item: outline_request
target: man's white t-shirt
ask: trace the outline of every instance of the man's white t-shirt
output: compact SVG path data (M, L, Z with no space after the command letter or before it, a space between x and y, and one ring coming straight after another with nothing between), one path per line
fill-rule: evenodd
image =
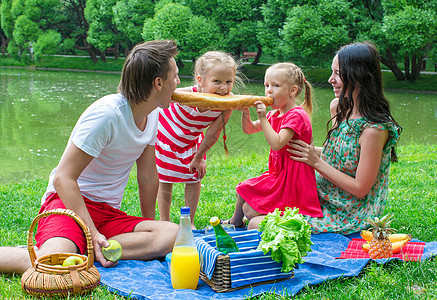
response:
M131 108L126 98L119 94L112 94L99 99L88 107L81 116L75 126L70 136L66 149L73 143L80 149L94 158L77 179L82 195L94 201L107 203L115 208L120 209L125 187L129 178L129 174L135 162L141 155L146 147L155 143L159 114L158 108L148 115L146 128L142 132L135 124ZM49 182L46 192L42 198L42 204L48 196L56 191L53 185L53 179L56 172L56 167L50 174Z

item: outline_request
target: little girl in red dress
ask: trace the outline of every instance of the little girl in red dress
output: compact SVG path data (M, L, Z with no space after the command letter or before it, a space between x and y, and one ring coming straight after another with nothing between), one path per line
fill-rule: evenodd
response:
M266 114L266 106L260 101L255 103L259 119L255 121L250 120L249 108L243 109L242 124L244 133L251 134L262 130L267 141L271 148L268 163L269 169L258 177L252 178L238 184L236 188L237 194L237 200L234 213L230 220L224 221L239 227L244 227L243 216L250 220L249 228L257 228L259 222L264 218L266 214L278 208L283 211L287 207L298 207L301 214L313 217L323 217L318 196L314 169L306 164L291 159L287 143L292 139L299 139L311 144L312 138L312 128L309 116L312 112L311 85L305 79L301 69L291 63L278 63L268 68L265 75L265 95L274 98L273 110ZM305 99L301 106L297 106L295 99L300 93L305 85Z

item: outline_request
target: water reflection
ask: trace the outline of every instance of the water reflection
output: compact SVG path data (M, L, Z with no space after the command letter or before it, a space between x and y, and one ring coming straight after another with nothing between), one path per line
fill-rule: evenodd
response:
M104 95L115 92L120 76L116 74L86 73L55 71L41 71L1 68L0 76L0 183L30 179L37 177L47 178L51 170L59 161L70 133L79 116L88 105ZM437 124L437 95L411 93L389 92L387 95L392 105L394 116L405 129L400 142L404 144L413 140L417 142L437 144L437 137L435 129ZM239 152L260 151L269 151L262 132L248 136L242 133L240 122L241 112L235 111L226 127L227 143L231 155ZM314 98L317 104L317 109L313 116L314 138L315 144L321 145L326 135L326 123L329 118L329 103L332 98L332 91L328 88L316 88L314 92ZM251 84L239 92L262 95L264 89L262 84ZM210 151L210 155L223 155L222 139ZM190 85L190 80L183 80L182 86ZM257 115L252 110L253 118Z

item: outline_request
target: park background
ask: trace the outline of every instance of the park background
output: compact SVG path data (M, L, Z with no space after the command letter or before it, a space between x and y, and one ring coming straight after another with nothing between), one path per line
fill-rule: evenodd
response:
M0 100L0 120L1 178L14 178L0 182L0 246L26 244L26 233L39 208L39 200L47 184L48 173L63 152L61 146L55 154L46 155L44 144L51 136L48 114L59 123L70 117L70 123L63 129L65 143L78 115L83 110L73 98L91 102L108 90L114 92L125 56L136 43L151 39L174 38L179 46L178 63L184 86L191 83L192 60L207 50L224 50L244 62L243 73L248 77L247 88L239 91L257 94L263 94L262 82L265 69L273 62L292 61L302 67L309 81L315 85L315 95L325 94L332 56L340 46L351 42L369 40L380 50L385 89L389 94L392 107L409 109L397 122L402 124L420 123L424 131L415 138L402 139L398 150L399 162L392 164L390 171L390 190L385 212L395 214L394 228L426 242L437 240L436 150L437 90L437 77L434 72L437 59L437 1L385 0L350 1L342 0L324 1L236 0L190 1L91 0L85 1L29 0L1 0L1 38L0 81L3 93ZM435 259L419 263L394 262L387 265L369 264L359 277L342 278L304 289L296 299L437 299L437 267ZM262 135L246 143L254 146L252 151L231 151L231 158L224 158L220 140L211 151L196 220L197 228L207 226L210 216L230 217L235 201L234 187L238 182L258 175L267 168L268 149ZM20 277L0 275L0 299L30 298L21 293ZM123 209L131 214L140 215L134 169L125 194ZM175 186L171 220L178 223L178 210L183 204L183 186ZM95 299L121 299L99 287L91 296ZM32 159L20 155L22 161L36 163L22 164L7 153L19 154L24 149ZM286 291L280 296L270 293L258 299L289 299ZM81 91L80 80L89 82L97 90ZM325 110L327 99L319 103L316 115ZM409 125L403 129L405 138L413 128ZM245 52L254 52L254 57L242 59ZM34 135L32 129L39 127L46 130ZM24 93L30 87L35 92L30 96ZM101 77L109 77L108 82L100 82ZM63 97L62 90L72 95ZM28 147L34 142L42 145ZM43 93L40 88L48 83Z

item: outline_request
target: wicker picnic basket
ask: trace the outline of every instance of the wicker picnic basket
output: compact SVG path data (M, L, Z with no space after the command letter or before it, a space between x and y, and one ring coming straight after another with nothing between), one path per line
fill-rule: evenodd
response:
M202 271L200 271L200 278L211 287L214 291L219 292L229 292L250 287L266 284L278 282L294 277L294 273L290 274L290 277L281 279L262 281L234 288L232 288L231 274L230 261L229 255L219 255L217 258L215 268L211 279L208 279L207 275Z
M94 252L89 229L80 217L72 211L67 209L57 209L41 212L33 221L28 232L27 249L28 249L32 266L22 275L21 284L23 291L31 295L39 297L78 295L82 295L89 292L100 284L100 275L97 269L94 265ZM33 232L37 222L42 218L52 214L56 214L65 215L72 218L77 222L84 232L87 240L87 252L88 256L71 253L54 253L37 258L35 252L33 244ZM62 265L63 261L71 255L79 256L85 261L81 264L65 267L55 265Z

